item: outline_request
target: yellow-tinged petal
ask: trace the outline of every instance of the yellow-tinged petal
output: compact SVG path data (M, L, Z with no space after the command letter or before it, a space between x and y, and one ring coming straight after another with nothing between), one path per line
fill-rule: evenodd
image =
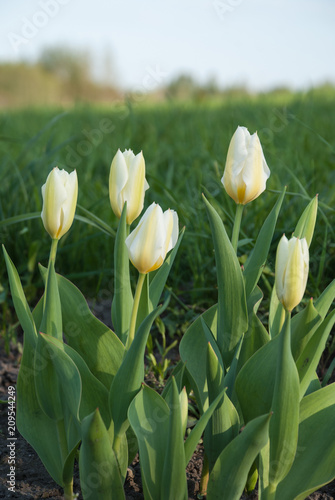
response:
M130 260L140 273L145 274L159 268L163 263L167 253L175 244L177 240L175 235L178 231L178 218L176 213L172 210L168 210L164 213L159 205L152 203L142 217L138 225L130 234L126 239L126 245L128 249Z
M109 182L109 195L112 208L116 216L120 219L122 211L125 202L127 202L127 213L126 218L127 224L131 224L136 219L143 209L145 191L150 187L145 178L145 162L142 152L136 155L130 150L126 150L122 153L119 149L112 162L110 171Z
M276 260L276 269L275 273L276 279L276 290L279 300L288 311L292 311L302 300L306 287L308 275L309 261L308 245L305 238L301 239L293 237L289 242L285 236L283 236L278 246Z
M237 203L242 204L246 204L258 197L265 189L266 185L266 181L270 175L270 171L266 163L257 133L251 135L245 127L238 127L231 140L228 150L225 168L223 176L221 180L229 196Z
M78 183L76 171L74 171L70 174L64 170L60 170L56 166L48 176L46 182L42 187L43 206L41 215L45 228L53 239L59 239L68 231L72 224L76 207L78 192Z

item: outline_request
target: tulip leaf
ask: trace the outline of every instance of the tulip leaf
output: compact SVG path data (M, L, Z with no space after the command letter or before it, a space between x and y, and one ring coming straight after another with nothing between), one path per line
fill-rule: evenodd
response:
M299 434L297 452L291 468L288 474L278 485L276 498L293 498L296 500L304 500L307 496L335 478L335 440L330 438L329 430L335 428L335 382L303 398L300 407L300 415Z
M9 280L12 298L14 304L15 310L23 330L25 333L25 340L34 346L37 340L37 333L35 323L24 293L20 279L17 271L3 244L3 251L7 269Z
M68 345L61 342L57 339L53 338L48 338L48 341L53 344L56 349L65 353L75 364L79 372L82 383L82 391L79 410L79 418L81 422L85 416L91 414L98 406L100 415L101 415L106 426L110 426L110 416L108 402L108 396L109 394L106 388L89 370L86 363L77 352ZM64 356L60 351L59 356L60 357ZM58 354L56 350L54 354Z
M261 274L267 258L277 220L286 191L286 187L285 186L282 192L277 199L276 203L267 217L259 233L253 250L245 263L243 275L246 283L246 297L248 297L256 286Z
M122 481L116 457L111 444L108 432L100 415L98 407L94 412L86 417L82 423L82 442L80 452L79 471L80 469L80 482L84 500L115 500L124 500L125 498Z
M273 395L272 409L273 413L269 429L270 444L269 463L269 485L277 485L287 474L293 462L296 451L298 438L299 412L299 376L291 351L290 332L290 314L286 313L285 323L279 336L278 361L277 360L275 383Z
M204 445L209 464L209 471L211 471L218 457L222 451L233 438L237 436L240 428L238 415L234 406L227 395L225 393L223 398L220 402L214 412L205 430L204 441ZM224 388L225 383L223 371L216 354L209 342L207 352L207 378L209 398L210 405L217 396Z
M125 346L129 329L130 319L133 303L133 297L130 284L129 261L129 255L125 240L129 232L126 222L127 208L127 202L125 202L119 222L115 241L114 252L114 295L112 305L112 320L115 331L116 334Z
M292 334L291 343L292 353L295 360L297 360L304 350L309 341L313 336L319 325L322 319L315 307L314 306L312 298L308 303L306 307L292 318L291 325L291 336Z
M150 312L156 307L159 301L166 283L168 277L177 253L185 231L184 227L180 232L178 240L176 244L161 266L156 273L150 284L149 292L150 306Z
M26 301L20 279L14 265L3 246L5 259L7 267L12 296L17 315L24 331L24 348L17 380L17 402L19 409L16 421L19 432L36 451L48 472L51 476L59 485L63 485L63 469L61 452L58 441L57 432L57 425L55 421L46 416L39 405L35 389L34 376L34 359L37 340L37 334L35 325L32 314Z
M220 454L209 477L207 496L208 500L220 500L224 498L231 500L238 500L240 499L248 477L248 474L257 456L268 440L268 436L270 415L262 415L248 423L242 432L229 443Z
M300 218L297 224L293 235L298 238L306 238L307 243L309 248L311 243L314 231L316 221L318 204L318 195L316 195L310 202L305 209Z
M64 409L66 407L74 419L79 420L79 410L82 388L81 378L78 369L75 364L62 348L62 343L59 342L58 346L52 342L52 337L46 334L40 333L37 343L35 358L35 383L37 395L42 409L51 418L58 420L64 418Z
M179 361L172 371L171 375L168 379L161 394L162 397L167 401L170 396L169 396L171 391L172 381L172 376L175 380L179 391L180 393L183 387L185 370L185 364L181 361Z
M115 438L126 432L128 425L127 414L129 405L134 397L140 389L142 383L144 378L144 357L147 339L153 322L159 314L161 314L167 307L169 301L169 297L163 305L158 307L143 321L138 330L132 343L123 360L119 369L114 378L110 389L109 400L110 409L114 426Z
M270 337L263 324L257 316L257 311L260 303L263 297L263 294L257 285L249 296L247 301L248 311L248 329L244 337L238 361L238 366L237 371L241 370L240 369L253 354L270 340Z
M271 409L274 389L279 347L279 336L277 336L259 349L244 365L236 377L235 388L242 411L245 423L265 413L269 413Z
M313 379L322 354L325 348L328 337L335 322L335 310L333 310L325 319L318 328L308 342L298 359L296 363L300 379L300 397L303 397L308 387Z
M143 384L142 389L136 396L131 403L129 407L128 414L129 421L136 435L138 441L142 480L145 499L155 500L161 497L161 492L162 476L169 432L169 421L170 411L169 407L162 397L152 389Z
M202 318L215 338L216 334L217 316L217 305L214 305L194 321L190 326L182 338L179 348L180 355L182 360L186 365L186 369L191 385L196 397L200 412L203 413L208 407L208 395L206 373L206 357L208 340L204 332Z
M222 220L210 203L203 196L207 211L214 243L218 285L218 314L217 343L227 370L234 355L235 349L239 342L243 334L247 331L248 325L248 318L244 280L238 259L224 227Z
M49 263L45 285L42 322L39 327L39 330L44 333L52 336L60 340L63 338L62 327L62 316L60 299L53 259Z
M185 468L184 436L183 432L182 417L178 389L174 377L172 377L172 395L170 408L168 434L166 444L166 448L164 456L164 463L161 481L161 494L159 498L163 500L188 500Z
M322 319L324 319L327 313L335 298L335 280L333 280L316 300L315 299L314 305L316 309L320 315Z
M191 459L195 449L214 411L224 395L224 389L218 395L204 413L202 414L195 427L194 427L184 443L185 453L185 468Z
M95 377L103 383L109 391L113 379L121 363L124 352L124 346L115 333L94 316L90 310L84 297L77 287L65 278L57 274L59 292L61 301L64 333L68 343L85 361L88 367ZM45 268L42 268L42 275L45 275Z

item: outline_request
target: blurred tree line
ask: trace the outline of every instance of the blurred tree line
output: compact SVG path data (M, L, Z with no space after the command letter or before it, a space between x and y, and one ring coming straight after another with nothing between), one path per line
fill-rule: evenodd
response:
M200 102L210 99L217 101L227 99L244 98L253 95L244 84L221 88L213 76L201 84L189 74L182 74L169 81L165 86L142 92L140 98L136 92L129 92L121 91L116 82L113 71L114 67L108 53L104 63L104 80L98 83L92 74L92 62L88 51L76 51L63 47L51 47L43 50L36 63L21 62L17 63L0 63L0 108L12 107L54 105L65 106L83 102L110 103L126 99L132 102L142 102L144 93L147 102L173 101L189 101ZM265 93L285 98L292 94L291 88L279 87ZM321 94L334 96L334 84L326 83L318 88Z
M71 51L65 48L45 48L36 63L29 63L25 62L0 64L0 107L7 107L29 105L67 105L76 102L96 101L100 102L109 101L121 98L121 94L116 85L110 84L97 83L92 76L91 71L92 66L88 52Z

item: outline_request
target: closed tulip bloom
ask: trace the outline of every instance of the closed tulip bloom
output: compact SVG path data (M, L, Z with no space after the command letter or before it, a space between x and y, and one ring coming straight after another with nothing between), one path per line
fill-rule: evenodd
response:
M69 174L64 170L60 170L56 166L48 176L46 182L42 187L43 206L41 215L45 229L53 239L59 240L70 228L74 218L76 207L78 192L78 183L77 174L75 170Z
M126 220L127 224L131 224L139 215L143 209L145 191L150 187L145 178L145 162L142 152L136 155L130 150L126 150L122 153L119 149L112 162L110 171L109 182L109 194L111 206L116 216L120 219L125 202L127 202L127 209Z
M162 265L166 256L167 252L173 248L177 242L179 229L178 226L178 216L175 211L168 209L164 213L158 204L152 203L148 208L142 217L137 227L130 233L125 242L128 249L130 260L140 273L144 274L157 269Z
M305 238L299 239L293 236L289 241L284 234L278 245L276 259L275 272L276 290L278 298L286 310L291 311L300 303L305 292L308 275L309 265L309 254L307 242Z
M250 202L259 196L266 189L266 182L270 175L270 171L267 165L257 133L251 135L246 127L239 126L233 136L230 143L227 156L224 174L221 180L227 193L238 204L244 205Z

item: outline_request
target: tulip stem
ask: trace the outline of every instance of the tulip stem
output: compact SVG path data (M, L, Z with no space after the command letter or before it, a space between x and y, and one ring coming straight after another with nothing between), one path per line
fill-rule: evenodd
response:
M59 239L52 239L51 247L50 249L49 260L48 266L49 268L50 264L52 260L55 264L57 250L58 240Z
M232 235L232 238L231 243L236 254L237 252L238 240L242 216L244 205L242 204L237 204Z
M141 294L146 274L140 273L139 274L139 275L135 293L132 311L130 324L128 337L126 346L126 350L128 351L132 342L133 342L135 335L136 322Z

